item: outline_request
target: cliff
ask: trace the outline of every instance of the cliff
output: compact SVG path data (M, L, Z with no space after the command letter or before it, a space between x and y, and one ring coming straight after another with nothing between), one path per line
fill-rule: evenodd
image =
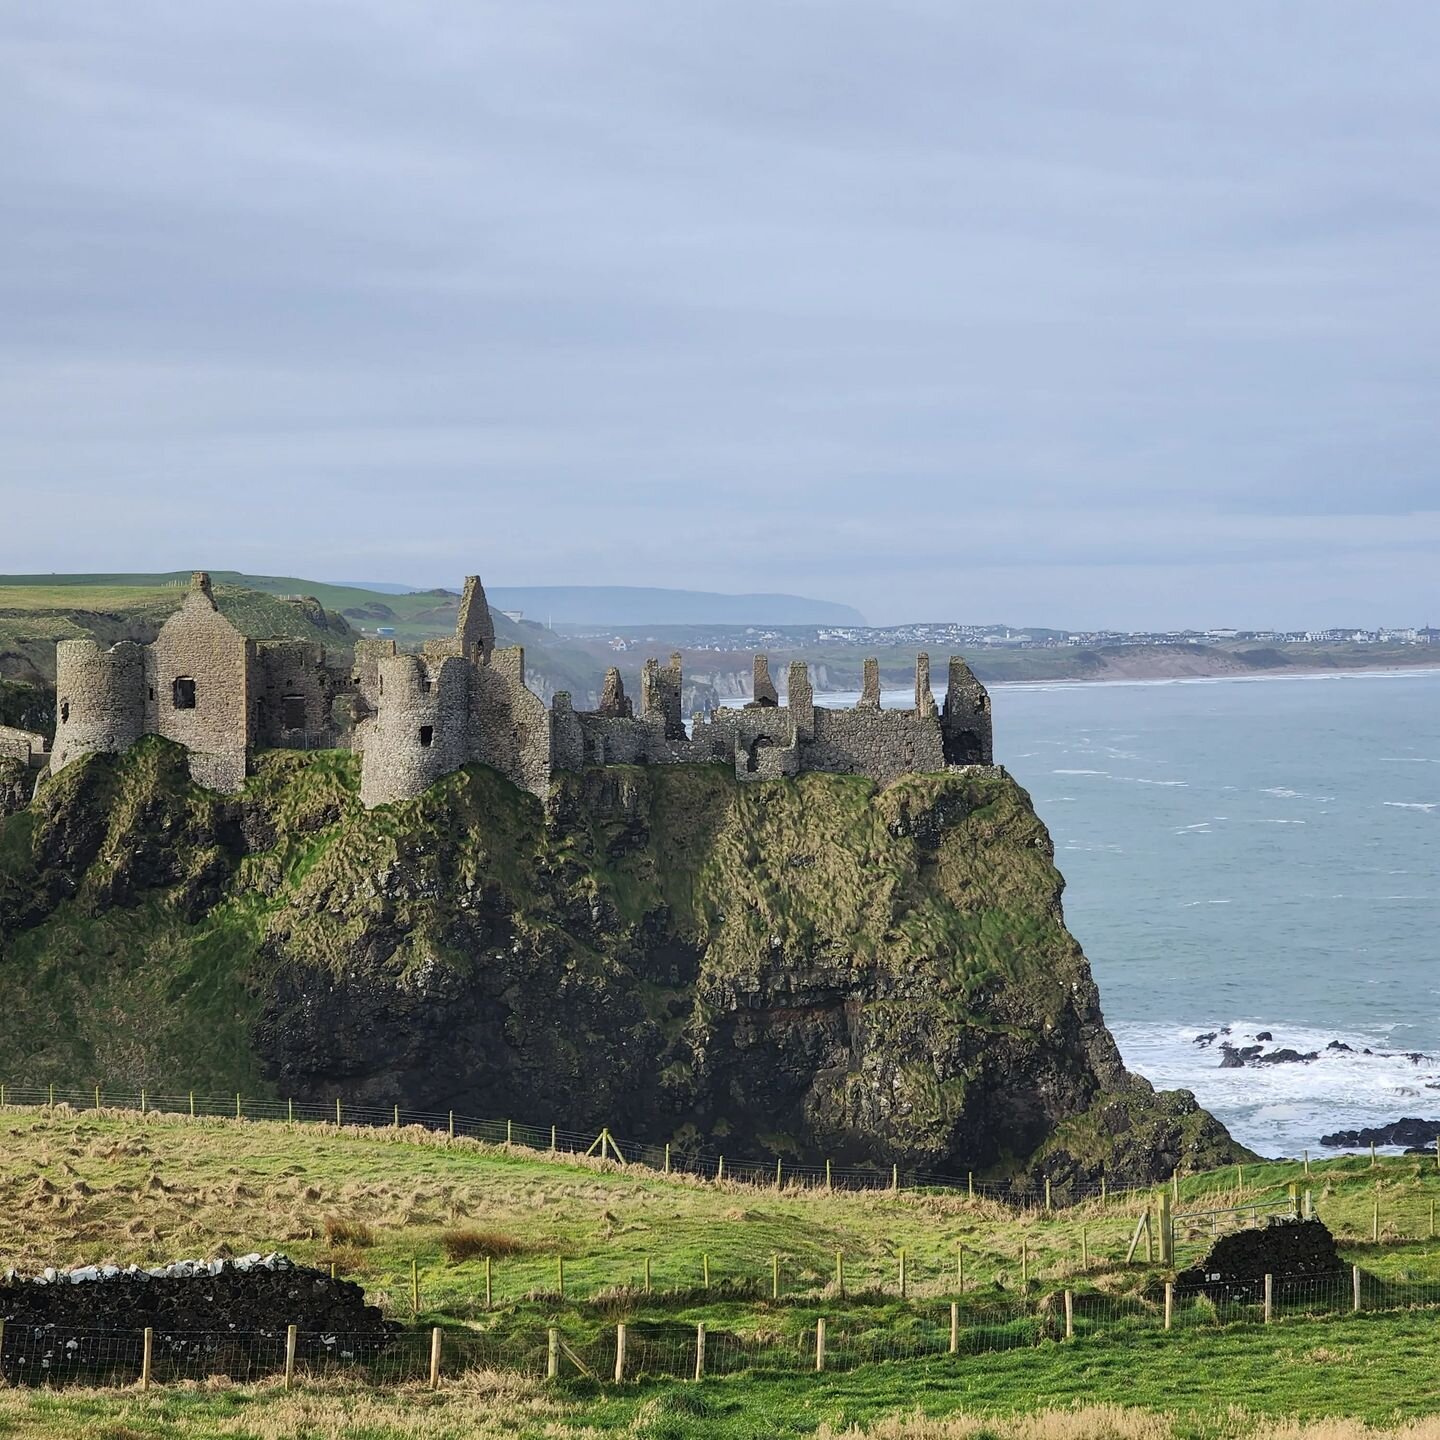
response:
M355 756L267 752L242 795L224 797L191 786L181 750L151 738L123 756L91 756L45 784L35 803L0 826L0 1073L24 1080L259 1092L495 1116L724 1149L733 1156L823 1157L941 1171L1140 1181L1245 1155L1187 1093L1159 1094L1125 1071L1104 1023L1087 961L1064 925L1051 844L1024 791L1006 776L958 773L911 777L882 791L863 778L817 774L742 787L720 766L611 767L560 777L548 808L480 765L447 777L415 800L366 813L358 804Z

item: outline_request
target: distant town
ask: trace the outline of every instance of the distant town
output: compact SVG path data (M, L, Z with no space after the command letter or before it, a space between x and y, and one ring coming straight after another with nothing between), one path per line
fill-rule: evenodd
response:
M683 639L687 650L731 651L745 647L819 648L836 646L919 647L973 649L1038 650L1247 644L1266 645L1339 645L1412 646L1440 645L1440 630L1432 627L1335 628L1293 631L1222 628L1203 630L1142 631L1084 631L968 625L951 622L927 622L885 627L853 626L766 626L715 625L653 626L558 625L554 628L573 640L590 643L603 642L617 652Z

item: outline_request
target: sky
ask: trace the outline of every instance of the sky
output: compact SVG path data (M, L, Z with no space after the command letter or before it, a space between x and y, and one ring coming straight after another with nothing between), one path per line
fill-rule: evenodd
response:
M875 624L928 619L1080 627L1440 625L1440 8L1430 0L1211 0L1206 4L928 0L504 0L0 1L0 572L214 568L438 585L478 570L490 584L633 584L806 594L856 604Z

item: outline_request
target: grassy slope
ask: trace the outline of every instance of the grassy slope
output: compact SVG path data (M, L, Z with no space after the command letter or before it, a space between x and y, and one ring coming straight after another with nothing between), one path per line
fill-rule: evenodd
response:
M502 1333L559 1324L576 1346L603 1342L616 1318L706 1321L712 1332L799 1336L823 1313L833 1326L903 1335L919 1323L941 1324L954 1291L953 1247L967 1246L966 1320L996 1298L997 1274L1013 1302L1020 1240L1032 1254L1036 1297L1058 1284L1117 1295L1138 1293L1154 1271L1119 1263L1134 1207L1018 1217L983 1203L929 1194L835 1195L708 1185L465 1143L451 1147L419 1135L157 1117L11 1109L0 1114L0 1265L139 1260L275 1246L315 1263L332 1261L403 1315L411 1258L420 1261L423 1322ZM1179 1411L1176 1434L1207 1437L1252 1434L1255 1422L1225 1413L1233 1405L1258 1414L1351 1414L1374 1421L1433 1412L1440 1394L1432 1374L1433 1311L1317 1321L1291 1319L1262 1334L1253 1324L1164 1334L1155 1327L980 1356L869 1367L819 1380L806 1374L734 1377L693 1389L665 1382L600 1394L578 1383L551 1400L526 1382L504 1381L502 1421L484 1380L464 1382L435 1404L330 1394L290 1402L274 1391L176 1391L146 1401L107 1395L0 1397L0 1424L20 1416L41 1434L67 1434L84 1419L148 1434L295 1434L357 1407L370 1412L371 1436L595 1433L661 1437L807 1434L918 1406L931 1415L966 1410L1003 1414L1084 1400ZM1328 1161L1313 1178L1321 1214L1341 1237L1344 1255L1379 1276L1440 1279L1440 1248L1428 1236L1430 1202L1440 1191L1433 1160ZM483 1309L483 1262L447 1263L439 1239L451 1224L483 1227L515 1249L494 1265L496 1308ZM1278 1198L1298 1165L1248 1169L1244 1199ZM1236 1198L1228 1171L1183 1181L1182 1205ZM327 1215L371 1225L374 1244L333 1248L323 1237ZM909 1306L895 1296L896 1246L906 1245L916 1282ZM842 1302L827 1285L836 1246L845 1248L852 1299ZM655 1294L616 1296L614 1286L637 1279L649 1254ZM767 1299L771 1253L782 1255L786 1294L778 1306ZM1366 1241L1378 1182L1388 1238L1377 1247ZM565 1258L567 1301L552 1295L557 1256ZM1091 1247L1091 1272L1078 1274L1080 1226ZM699 1288L702 1253L710 1256L713 1292ZM1104 1434L1061 1427L1027 1434Z
M0 576L0 672L18 679L54 683L54 645L62 639L91 638L106 646L123 639L149 640L181 603L186 592L182 584L130 585L108 583L84 584L52 583L32 586L9 584ZM341 653L354 643L355 632L338 614L298 605L240 584L217 582L214 594L220 609L244 634L256 638L283 636L316 641Z

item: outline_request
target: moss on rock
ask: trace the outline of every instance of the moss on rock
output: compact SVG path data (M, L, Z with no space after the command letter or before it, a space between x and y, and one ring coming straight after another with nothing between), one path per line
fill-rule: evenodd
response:
M367 812L358 805L354 756L266 754L240 797L222 797L190 786L179 751L153 738L120 757L93 757L46 784L31 810L0 826L0 1001L26 1022L0 1036L0 1070L29 1079L207 1088L266 1085L285 1094L501 1116L581 1130L605 1124L635 1139L687 1138L750 1153L1069 1180L1142 1179L1243 1154L1188 1095L1159 1096L1126 1072L1101 1016L1087 961L1064 925L1051 844L1024 791L1007 777L976 772L912 777L883 791L861 778L820 774L742 786L721 766L610 767L562 777L546 807L481 765L448 777L416 800Z

